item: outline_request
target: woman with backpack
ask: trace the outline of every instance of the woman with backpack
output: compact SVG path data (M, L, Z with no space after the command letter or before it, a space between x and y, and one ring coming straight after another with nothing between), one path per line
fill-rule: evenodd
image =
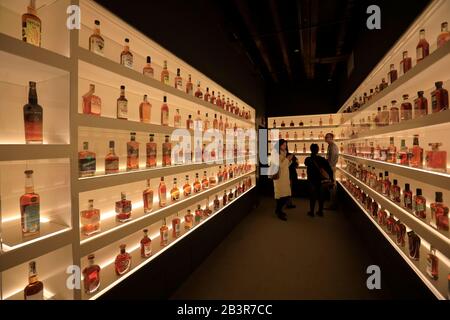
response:
M309 216L314 217L314 215L316 200L319 204L319 209L316 214L317 215L322 217L323 215L324 189L334 185L334 181L333 172L327 160L324 158L318 155L319 150L319 146L316 144L312 144L310 147L311 152L311 156L306 158L304 163L307 167L307 178L309 186L310 196L310 210L308 213Z

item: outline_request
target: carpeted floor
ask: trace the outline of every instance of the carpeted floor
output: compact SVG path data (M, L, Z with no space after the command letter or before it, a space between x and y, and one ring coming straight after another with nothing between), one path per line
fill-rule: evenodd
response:
M323 218L306 216L307 208L307 199L295 199L296 209L287 210L288 222L279 221L274 214L274 200L267 198L262 200L258 208L249 214L228 236L181 286L173 295L171 299L388 299L392 296L384 284L382 290L369 291L366 286L366 267L374 263L354 232L353 227L344 212L326 211Z

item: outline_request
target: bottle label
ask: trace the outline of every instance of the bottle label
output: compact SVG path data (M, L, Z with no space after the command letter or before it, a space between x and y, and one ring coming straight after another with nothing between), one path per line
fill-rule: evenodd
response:
M91 114L100 115L101 113L101 100L98 96L94 95L91 96L90 112Z
M163 76L163 83L167 85L169 85L169 74L167 74Z
M23 40L28 43L36 46L40 46L41 44L41 24L39 21L32 18L26 18L23 24L22 31Z
M43 127L42 122L43 118L43 114L42 110L27 110L30 108L27 108L24 113L25 129L25 137L26 141L42 141L42 133Z
M129 268L131 264L131 259L128 257L122 257L122 260L119 260L116 264L117 269L119 274L123 274L128 271Z
M170 165L171 163L171 144L169 143L164 143L163 146L163 165Z
M161 124L164 125L168 125L169 123L169 114L168 110L162 110L161 113Z
M145 68L143 71L143 75L148 77L153 78L154 76L154 72L152 68Z
M99 55L104 56L104 40L101 39L97 37L91 37L90 45L90 49L92 53L93 52Z
M25 299L28 300L44 300L44 297L43 290L42 290L37 293L32 295L27 295Z
M79 169L80 173L86 173L95 172L96 170L96 158L94 157L87 157L83 159L79 159Z
M139 159L139 148L138 144L134 144L128 143L127 148L127 152L128 158L135 159Z
M132 210L131 201L121 201L116 204L116 212L120 214L126 214L131 213Z
M96 282L99 278L99 276L98 272L91 272L88 276L88 278L90 282L90 287L88 288L92 289L95 288L97 284Z
M24 212L23 216L24 224L24 231L27 232L35 232L39 231L40 227L40 207L39 203L35 203L24 206ZM37 198L32 198L31 201L37 201Z
M144 255L146 256L150 256L152 252L151 242L148 242L144 244Z
M133 69L133 56L129 53L128 53L121 56L121 64L128 68Z
M143 197L144 203L144 210L147 211L151 211L153 206L153 192L146 192Z
M416 211L419 212L425 212L425 204L423 203L416 203Z
M106 160L105 163L105 171L106 173L110 172L114 172L118 171L119 167L119 163L118 159L113 159L115 160Z
M177 89L182 90L183 90L183 85L182 80L183 79L179 78L176 80L176 84L175 84Z
M166 230L161 232L161 237L164 242L168 241L169 237L168 231Z
M117 113L118 118L127 118L128 116L128 114L127 101L123 100L119 100L117 103Z
M185 186L184 189L184 194L185 196L189 196L191 193L191 189L190 184L189 186Z
M423 49L424 48L420 47L418 48L417 48L416 52L417 56L417 60L422 60L424 58Z

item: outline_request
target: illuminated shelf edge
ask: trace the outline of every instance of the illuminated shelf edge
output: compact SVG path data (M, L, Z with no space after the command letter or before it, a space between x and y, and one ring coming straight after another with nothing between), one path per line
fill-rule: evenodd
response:
M382 207L383 207L406 224L439 251L448 258L450 258L450 239L442 234L427 223L416 217L412 214L369 187L360 181L354 176L342 169L339 170L349 178L363 190Z
M151 256L139 264L131 270L103 289L91 297L90 296L89 300L95 300L97 299L130 276L139 270L143 267L151 262L164 252L169 249L184 238L191 234L199 227L203 226L229 206L233 204L239 199L255 188L257 187L254 185L251 187L232 201L228 203L215 212L209 217L201 222L201 224L195 226L188 232L186 232L179 237L170 242L167 246L163 247Z
M94 236L82 240L80 244L80 256L85 256L93 252L94 252L112 242L117 241L128 235L138 231L151 224L181 210L202 200L203 199L224 189L251 175L255 174L255 171L253 171L227 181L214 187L194 195L192 195L176 202L172 202L165 207L139 217L123 224L117 225L111 229Z
M71 158L71 146L68 144L37 144L33 145L21 144L16 144L8 145L2 144L0 147L0 161L30 160L49 159L56 159Z
M374 221L372 217L356 198L354 197L341 181L337 181L346 192L360 208L369 219L386 239L394 248L405 261L423 282L438 299L443 300L447 300L440 292L431 282L419 269L411 260L401 249L390 237L382 227Z
M450 185L450 174L446 174L444 173L431 171L423 169L406 166L377 160L373 160L350 155L345 154L341 154L342 157L348 160L375 166L376 167L388 170L393 173L406 177L413 179L445 189L448 189Z
M291 129L292 130L311 129L326 129L330 128L330 129L334 128L338 128L342 125L339 125L335 124L337 125L332 125L314 126L304 126L302 127L298 126L290 127L284 127L268 128L268 130L287 130Z

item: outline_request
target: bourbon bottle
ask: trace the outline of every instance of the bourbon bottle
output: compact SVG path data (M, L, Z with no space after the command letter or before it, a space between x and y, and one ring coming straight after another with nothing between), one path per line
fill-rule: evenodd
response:
M127 144L127 169L128 171L135 170L139 169L139 144L136 140L136 133L131 131L130 136L130 140Z
M153 78L154 76L154 70L152 66L151 65L151 58L152 57L148 56L146 58L146 64L143 69L143 75L147 77Z
M396 81L398 77L398 73L396 69L394 64L391 64L390 66L390 70L388 74L389 83L392 84Z
M156 163L157 155L157 145L154 141L154 134L150 134L149 137L149 141L146 145L146 167L149 168L156 167L157 161Z
M436 255L435 249L431 246L430 245L430 250L427 256L427 262L426 271L429 277L433 279L433 280L437 280L439 276L439 260Z
M168 69L167 64L167 60L164 60L164 64L163 69L161 72L161 76L160 79L162 83L166 85L170 85L170 78Z
M199 180L199 176L197 172L195 176L195 182L194 180L193 187L194 193L197 193L201 191L202 187L202 185L200 181Z
M414 212L416 216L422 219L425 219L426 217L426 200L422 195L422 189L418 188L416 190L416 195L415 195L413 200L414 204Z
M214 210L217 211L220 207L220 201L218 197L218 195L216 195L214 201Z
M30 0L29 5L27 8L27 13L22 14L22 38L24 42L40 47L41 45L41 33L42 23L40 19L37 15L36 9L35 0Z
M198 225L202 220L204 215L203 213L203 209L202 211L200 203L197 207L197 209L195 211L195 224Z
M419 135L414 135L413 143L413 147L411 148L410 153L409 165L412 167L418 168L422 168L423 164L423 150L424 149L419 146Z
M104 56L104 40L100 33L100 21L95 19L94 23L95 25L94 32L89 38L89 51L99 55Z
M194 217L189 208L187 211L187 213L184 218L185 223L184 226L185 230L190 230L193 226L194 221Z
M417 60L417 64L429 55L429 44L425 38L425 29L421 29L420 32L419 38L419 42L416 48Z
M152 241L148 235L148 230L144 228L143 233L144 233L143 237L140 242L140 249L141 257L143 258L147 258L151 256L152 254Z
M130 270L131 266L132 259L131 255L127 252L126 251L126 245L121 243L120 248L120 253L116 256L115 263L115 269L116 275L120 276L124 274Z
M186 84L186 92L188 95L192 95L193 93L193 85L191 77L191 74L188 75L188 80Z
M211 95L210 95L209 91L209 87L206 88L206 94L205 92L203 99L205 100L203 101L209 102L210 100Z
M426 152L426 164L427 168L436 171L438 171L446 173L447 171L447 153L448 152L439 150L439 147L442 146L442 143L430 143L431 150Z
M398 182L395 178L391 187L390 194L391 200L396 203L400 203L401 201L401 193L399 185L398 187Z
M178 216L178 212L176 216L172 220L172 237L174 238L178 238L181 234L181 221Z
M132 205L131 201L126 199L126 195L123 191L121 194L121 200L117 201L115 206L116 218L117 221L122 223L131 220L132 209Z
M153 189L151 187L150 179L147 179L146 188L143 192L144 214L145 213L146 214L150 213L153 209L153 205L154 195Z
M174 178L173 187L170 192L172 201L176 201L180 199L180 191L177 185L177 178Z
M169 137L167 134L165 137L165 142L163 143L162 150L162 157L163 157L162 161L162 165L165 166L171 166L171 160L172 146L170 140L169 142Z
M209 180L207 176L207 172L205 171L204 170L204 175L202 181L201 180L202 189L205 190L209 188Z
M169 108L167 104L167 98L165 95L163 98L163 103L161 107L161 125L164 126L169 126Z
M412 60L409 56L408 58L408 51L404 51L403 54L403 58L400 64L400 68L402 72L402 74L404 74L409 71L412 67Z
M403 95L403 101L400 108L400 115L401 121L405 121L413 119L412 118L412 106L410 102L409 101L409 96L410 95L407 94Z
M418 118L424 116L428 114L428 101L424 96L424 91L419 91L418 94L418 98L414 100L414 118Z
M167 202L167 188L164 181L164 177L161 177L161 180L158 189L159 201L159 205L161 208L166 206Z
M99 288L100 286L100 273L101 269L99 265L95 264L95 255L91 253L88 257L88 266L86 266L83 270L83 280L84 290L87 295L95 293Z
M140 121L144 123L151 123L151 113L152 105L148 102L148 98L147 95L145 95L143 96L143 100L141 103L139 107Z
M437 38L437 48L439 48L443 47L446 42L450 41L450 33L448 30L448 24L447 22L443 22L441 25L441 32Z
M42 282L38 280L38 277L36 269L36 262L32 260L29 264L29 278L28 276L29 281L28 285L24 288L24 299L27 300L44 300L44 286Z
M405 184L405 188L403 192L403 205L405 209L412 210L413 208L413 201L412 203L413 197L412 192L410 189L410 185L411 184L407 183Z
M120 87L120 96L117 100L117 118L120 119L127 120L128 118L128 101L125 97L125 87L126 86L122 85Z
M189 177L188 175L184 176L186 177L186 181L183 187L183 193L185 197L186 197L190 196L192 192L192 188L190 183L189 181Z
M37 93L36 88L36 82L29 81L29 87L28 104L24 105L23 110L24 122L25 140L27 144L43 144L43 109L38 103Z
M447 110L449 107L449 103L448 92L447 90L443 88L443 81L439 81L435 83L436 89L431 93L432 103L432 113L441 112L439 111Z
M95 86L94 84L90 84L90 88L89 92L84 95L83 94L82 100L83 98L83 113L96 116L100 116L101 114L101 98L95 95Z
M180 68L177 68L177 74L174 80L174 85L175 89L182 90L183 92L183 83L182 78L180 72Z
M125 42L123 51L122 52L120 58L120 63L126 67L132 69L133 69L133 55L130 51L129 46L129 39L127 38L125 38L124 42Z
M169 229L166 224L166 218L164 218L163 221L163 223L160 229L160 243L161 247L164 247L168 245L169 239Z
M118 173L119 171L119 158L115 153L115 145L114 141L110 141L109 144L109 152L105 157L105 174L111 174Z
M448 219L449 210L448 206L445 205L443 201L443 193L441 192L436 192L435 195L435 202L430 205L431 209L431 222L435 225L438 230L448 231L449 229L449 217Z
M174 116L174 127L176 128L180 128L181 126L181 116L179 108L178 110L177 108Z
M20 198L21 219L22 235L25 236L30 236L38 234L40 230L40 196L34 192L33 175L33 170L25 170L25 193Z
M203 94L201 90L201 86L200 88L201 85L199 80L197 83L197 89L195 93L195 97L201 99L203 98Z
M397 106L396 107L397 102L398 101L394 100L392 101L391 102L391 106L390 110L389 119L390 124L394 124L398 123L400 118L399 114L399 110Z
M81 230L84 235L89 236L93 234L98 233L100 230L100 210L94 208L94 200L90 199L88 202L88 206L87 210L85 210L81 211Z
M88 142L83 142L83 151L78 152L79 166L79 176L81 177L85 177L92 176L95 174L96 170L96 154L93 152L89 151L89 146Z

